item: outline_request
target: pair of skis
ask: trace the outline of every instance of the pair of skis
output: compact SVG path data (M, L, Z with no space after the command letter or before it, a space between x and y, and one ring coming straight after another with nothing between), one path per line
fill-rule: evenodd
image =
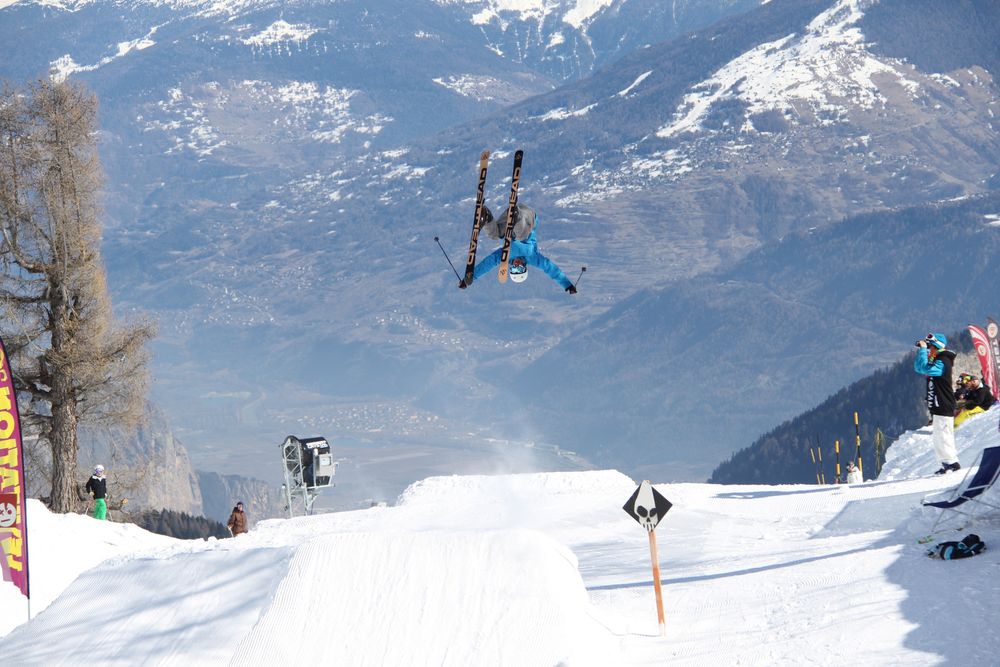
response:
M514 155L514 162L507 220L503 238L498 279L500 283L506 283L509 276L509 256L513 234L521 167L523 156L523 150L517 150ZM485 196L485 184L490 153L488 150L482 152L480 160L479 178L473 228L467 260L465 276L461 283L466 286L473 282L479 233L482 227L482 214Z

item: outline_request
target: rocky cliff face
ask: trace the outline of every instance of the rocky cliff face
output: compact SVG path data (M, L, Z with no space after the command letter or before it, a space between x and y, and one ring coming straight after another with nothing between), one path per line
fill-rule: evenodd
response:
M279 490L260 480L234 475L223 475L213 472L197 471L197 478L203 500L203 515L225 523L237 502L243 502L245 511L251 526L259 520L279 517L283 515L284 501Z
M128 498L127 510L131 513L146 509L155 510L167 509L195 516L205 516L225 522L237 500L243 502L252 521L279 516L283 507L280 492L261 480L206 471L195 471L185 446L176 438L161 408L148 404L146 422L136 433L129 435L116 432L89 430L81 433L80 464L80 480L85 479L94 465L99 463L105 466L113 499Z
M109 492L115 498L129 498L129 510L148 509L169 509L194 515L202 514L202 496L187 450L174 436L164 413L158 408L148 403L146 423L133 434L114 431L89 429L81 432L81 446L78 460L82 471L81 478L85 479L90 469L99 463L105 466L109 482Z

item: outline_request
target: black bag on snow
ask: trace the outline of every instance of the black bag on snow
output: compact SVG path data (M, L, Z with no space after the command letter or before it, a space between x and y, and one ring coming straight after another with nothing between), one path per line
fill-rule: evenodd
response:
M945 560L950 560L966 558L976 555L985 549L985 543L975 534L969 534L959 542L954 541L944 542L936 545L933 554L938 557Z

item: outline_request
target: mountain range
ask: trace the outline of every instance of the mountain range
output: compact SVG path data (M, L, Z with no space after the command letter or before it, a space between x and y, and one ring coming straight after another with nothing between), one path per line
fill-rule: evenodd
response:
M0 9L0 76L17 81L47 73L85 82L101 99L102 156L107 174L105 251L112 288L122 309L149 311L159 319L154 391L200 468L275 478L274 451L286 434L326 436L357 447L419 442L469 443L489 436L559 446L636 473L657 470L659 479L703 479L716 464L766 430L898 356L926 328L952 330L979 316L990 298L967 287L997 262L1000 112L1000 7L987 1L811 0L655 2L651 0L240 2L19 2ZM486 199L500 207L509 189L510 154L525 149L521 198L539 211L541 249L581 285L572 298L541 277L515 288L487 279L460 293L435 237L455 261L463 259L471 226L477 156L493 149Z

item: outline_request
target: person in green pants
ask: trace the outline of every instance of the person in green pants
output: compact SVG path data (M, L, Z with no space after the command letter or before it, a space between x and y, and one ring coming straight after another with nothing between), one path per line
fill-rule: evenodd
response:
M85 488L93 497L95 502L94 505L93 518L101 520L106 520L107 514L106 493L106 479L104 475L104 469L103 465L97 465L94 470L94 473L88 481Z

